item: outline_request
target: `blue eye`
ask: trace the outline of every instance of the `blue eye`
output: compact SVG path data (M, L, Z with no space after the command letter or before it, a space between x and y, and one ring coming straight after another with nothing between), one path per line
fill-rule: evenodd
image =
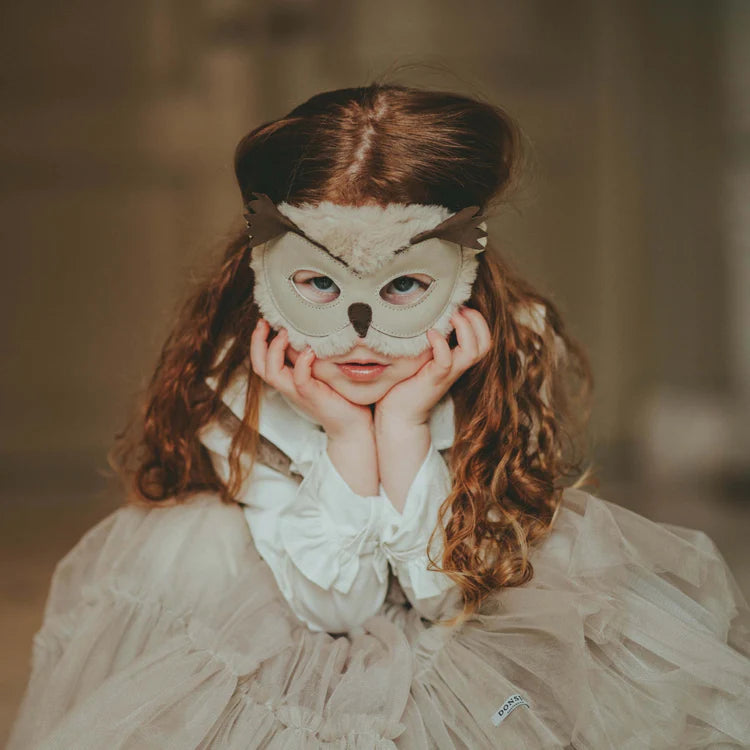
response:
M400 293L407 293L411 291L414 291L418 284L417 280L408 276L403 276L396 279L391 283L395 290Z
M340 290L333 279L325 275L312 275L312 272L307 270L300 270L294 274L291 280L300 295L306 299L317 304L325 304L331 302L339 296Z
M396 278L381 289L380 296L384 299L392 304L411 304L421 298L426 290L434 280L427 276L429 282L425 281L413 276L404 275Z

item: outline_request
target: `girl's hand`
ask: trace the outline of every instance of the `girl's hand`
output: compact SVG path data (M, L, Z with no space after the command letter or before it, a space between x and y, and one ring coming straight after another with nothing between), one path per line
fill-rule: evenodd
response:
M392 387L376 405L375 416L376 422L380 427L385 422L405 427L424 425L428 421L430 412L435 405L462 374L488 353L491 343L491 333L488 325L480 312L469 307L460 307L450 319L456 329L458 345L452 350L445 338L432 328L427 334L433 350L433 358L423 365L416 374Z
M268 384L279 391L288 399L321 425L330 438L337 438L363 430L372 430L372 414L369 407L353 404L324 383L312 377L312 366L315 356L309 346L300 353L293 368L285 363L285 354L288 344L287 330L282 328L270 344L266 343L270 327L266 319L260 318L251 336L250 357L253 370Z

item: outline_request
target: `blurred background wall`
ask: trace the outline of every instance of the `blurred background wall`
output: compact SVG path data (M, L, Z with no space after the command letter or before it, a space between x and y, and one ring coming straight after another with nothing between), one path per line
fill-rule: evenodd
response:
M597 383L591 433L603 496L661 521L702 528L718 543L746 593L750 593L750 554L745 542L750 514L750 106L750 4L741 0L638 0L506 1L390 0L135 0L120 4L72 0L64 4L4 3L0 27L3 134L0 153L3 354L0 375L3 629L0 683L0 740L4 735L25 686L32 635L37 630L53 566L87 528L123 501L118 489L105 477L105 454L151 371L178 301L191 275L214 259L231 227L241 226L241 205L232 170L233 149L243 134L322 90L361 85L399 65L391 80L476 94L503 106L518 119L534 151L524 186L490 226L495 242L560 307L572 332L589 350Z

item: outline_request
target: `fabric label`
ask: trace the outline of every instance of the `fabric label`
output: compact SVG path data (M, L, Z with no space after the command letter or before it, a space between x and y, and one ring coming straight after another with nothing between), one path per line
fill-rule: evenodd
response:
M497 726L517 707L523 705L530 709L529 704L523 696L519 694L513 694L507 698L503 704L491 717L492 723Z

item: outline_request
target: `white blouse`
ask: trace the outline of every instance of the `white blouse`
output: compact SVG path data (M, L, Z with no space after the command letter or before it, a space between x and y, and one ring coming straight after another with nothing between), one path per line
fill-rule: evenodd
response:
M454 434L453 401L448 393L432 410L430 421L431 446L407 493L402 513L396 510L380 484L378 495L362 496L354 492L335 468L327 452L327 436L322 427L274 389L264 383L259 418L259 432L289 456L291 470L303 476L302 483L258 462L242 487L239 498L257 550L270 567L280 589L294 612L311 630L338 633L349 632L381 608L387 594L389 565L397 577L408 599L423 617L434 619L450 590L457 587L446 574L427 570L427 543L438 518L438 509L451 490L451 475L439 451L452 445ZM213 421L201 430L200 437L219 476L226 481L229 475L228 454L232 436L223 425ZM223 401L241 419L243 414L246 374L240 374L223 393ZM431 550L433 559L440 565L442 556L442 537L438 529ZM206 382L214 389L217 381L209 377Z
M411 605L426 619L436 619L448 596L458 595L458 587L445 573L427 570L427 542L438 521L438 511L453 486L449 470L439 451L452 445L454 438L454 404L449 392L434 406L429 420L431 446L410 487L401 513L396 510L380 483L378 495L364 497L354 492L335 468L327 454L327 436L321 426L274 389L264 384L259 419L259 432L291 458L291 470L303 476L302 483L258 462L242 486L239 498L257 550L270 567L280 589L294 612L311 630L338 633L350 632L379 610L386 597L390 565ZM222 424L212 421L199 434L219 476L226 481L229 475L228 454L232 436ZM244 413L246 373L240 371L224 392L222 399L240 420ZM541 333L545 325L545 308L537 303L517 314L518 322ZM433 540L432 559L441 564L443 548L442 535L438 529ZM534 418L528 452L535 450L538 425ZM554 344L558 357L565 354L564 342L555 333ZM548 382L541 386L541 398L549 404ZM206 378L209 386L216 389L216 379ZM443 520L448 523L450 510Z

